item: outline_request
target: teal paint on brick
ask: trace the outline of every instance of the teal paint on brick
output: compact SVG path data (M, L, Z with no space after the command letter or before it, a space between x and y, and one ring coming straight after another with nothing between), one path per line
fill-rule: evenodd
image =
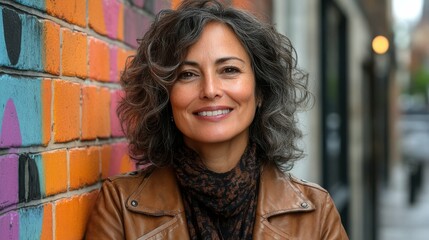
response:
M22 146L37 145L42 145L42 108L41 85L42 81L41 79L33 78L15 77L8 75L0 75L0 81L1 85L0 90L0 122L0 126L2 126L3 122L2 120L5 112L5 108L8 101L12 100L14 104L21 131ZM0 147L12 147L7 144Z
M46 10L45 0L12 0L20 4L33 8L38 9L44 11Z
M45 174L43 160L42 156L38 154L33 156L32 157L36 163L37 169L38 178L39 190L42 197L46 197L45 184Z
M19 212L19 239L21 240L36 239L40 239L41 237L43 218L43 206L39 206L37 207L20 209Z
M19 14L13 10L0 7L0 54L0 66L2 65L18 69L25 70L43 71L43 40L42 42L43 34L43 23L33 16L25 14ZM19 44L13 42L8 45L6 40L15 34L13 27L10 31L5 25L11 25L9 24L5 24L5 20L8 21L9 17L7 16L15 16L16 14L19 18L22 30L19 38L21 43L19 49L20 52L19 57L16 63L10 59L10 55L7 54L12 45ZM13 13L6 16L4 12ZM15 23L17 21L10 21Z

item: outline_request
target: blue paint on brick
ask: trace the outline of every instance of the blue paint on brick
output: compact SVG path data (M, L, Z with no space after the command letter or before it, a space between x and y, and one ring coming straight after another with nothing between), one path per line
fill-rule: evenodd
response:
M38 9L43 11L46 10L45 0L12 0L20 4L33 8Z
M43 216L43 206L39 206L37 207L21 209L19 211L19 238L20 240L35 239L40 239L42 230Z
M5 40L5 34L7 34L5 31L3 15L3 9L1 6L0 9L0 65L16 68L17 69L26 70L43 71L43 44L42 40L43 36L43 23L39 21L36 17L30 15L24 14L17 14L21 20L22 28L20 53L18 61L16 64L12 64L7 54L7 46ZM14 11L15 10L7 9L10 11Z
M5 75L0 75L0 81L1 85L0 90L0 121L2 121L6 105L9 100L12 99L16 110L21 131L22 145L25 146L42 144L42 112L41 79L20 77L19 78L3 74ZM1 127L4 122L0 122ZM0 146L1 147L11 147L9 146Z
M45 186L45 177L43 160L42 156L39 154L31 156L34 160L36 164L37 168L38 182L34 184L38 184L39 186L39 190L42 197L46 197ZM28 174L33 174L31 173L30 173Z

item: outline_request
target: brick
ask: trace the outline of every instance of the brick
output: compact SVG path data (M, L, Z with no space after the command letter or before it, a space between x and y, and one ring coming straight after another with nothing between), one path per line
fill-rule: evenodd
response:
M141 13L130 7L125 6L124 13L124 26L126 26L126 29L124 29L124 42L134 48L138 47L137 39L141 39L149 27L150 26L151 18L148 16Z
M46 9L45 6L45 1L43 0L13 0L16 2L21 3L19 4L27 6L29 7L38 9L44 11Z
M97 133L98 137L105 138L110 137L111 133L110 109L110 102L111 102L109 89L105 88L101 88L99 93L98 106L98 112L99 116L97 118L98 124L97 122L98 131Z
M110 171L110 163L112 150L112 146L110 145L105 145L100 148L101 161L101 175L102 179L106 179L107 177L111 176Z
M44 79L42 82L41 90L42 104L42 141L43 145L47 145L51 138L51 114L52 86L52 81L48 79Z
M99 147L91 147L89 148L82 148L70 150L70 171L69 169L70 175L70 189L76 189L88 185L90 185L98 181L100 171L99 166L99 160L100 156L99 151Z
M95 31L99 33L99 34L106 35L107 33L104 15L103 8L103 4L102 0L89 0L88 3L88 11L89 9L88 16L89 21L88 23L91 28Z
M89 40L89 77L92 79L107 82L109 81L110 73L110 68L109 70L110 62L110 53L109 49L108 44L102 41L92 37L90 37Z
M84 27L86 26L86 0L46 0L46 9L47 13L70 23Z
M50 203L45 205L40 205L35 207L23 208L19 209L19 226L20 224L19 231L20 239L52 239L53 236L52 231L52 207Z
M97 137L98 130L97 126L100 120L99 109L99 89L95 86L86 86L82 88L82 117L81 140L89 140L96 139Z
M53 207L51 203L48 203L44 205L43 216L42 231L41 229L40 239L46 240L50 240L53 239L53 215L52 211Z
M134 164L130 158L128 154L128 144L125 142L120 142L122 143L118 143L112 144L111 160L110 165L110 170L112 175L123 173L130 171L132 171L135 169Z
M7 239L19 239L19 214L15 211L0 215L0 231L2 238Z
M117 28L118 33L117 37L119 41L124 41L124 9L125 9L123 4L120 4L119 8L118 21L118 30Z
M177 9L177 8L181 2L181 0L171 0L171 8L173 9Z
M60 71L60 27L59 25L51 21L44 21L43 28L43 35L44 69L47 72L55 75L59 75Z
M72 32L71 30L64 28L61 29L62 37L62 55L61 60L62 70L62 74L68 76L76 76L82 78L87 78L87 38L86 34L79 32Z
M15 146L25 146L46 144L46 140L42 133L44 126L49 122L45 123L43 117L50 113L50 109L43 106L45 94L49 94L49 90L41 79L30 77L19 77L4 74L0 76L1 87L0 88L0 123L1 127L0 136L0 148L5 148Z
M18 196L19 188L18 190L19 185L18 160L18 156L14 154L9 154L11 155L6 155L0 156L0 187L1 191L0 198L0 210L15 204L19 202Z
M43 71L42 56L42 42L41 44L43 26L37 18L31 15L21 14L11 9L0 6L0 36L2 40L0 42L0 66L5 66L17 69L24 70Z
M102 175L103 179L108 177L127 172L136 170L134 162L130 158L128 154L128 147L127 143L123 142L121 143L117 143L110 145L106 145L101 148Z
M67 191L67 154L65 150L57 150L59 151L46 152L42 153L43 164L44 168L45 184L45 190L46 196L50 196L59 193Z
M55 239L83 239L84 234L86 225L90 214L93 207L99 191L94 191L90 193L72 197L72 198L60 200L56 202L55 207Z
M80 122L80 85L75 83L68 82L60 80L55 80L54 83L54 125L53 129L55 142L65 142L73 140L79 138Z
M127 50L120 48L118 48L117 59L118 79L120 79L120 76L125 67L127 62L130 61L127 59L131 59L131 55L132 57L135 53L135 51L131 50Z
M111 135L114 137L120 137L124 136L124 132L122 130L121 126L120 121L116 112L119 102L122 98L123 97L123 93L121 90L111 91L111 105L110 109L111 129Z

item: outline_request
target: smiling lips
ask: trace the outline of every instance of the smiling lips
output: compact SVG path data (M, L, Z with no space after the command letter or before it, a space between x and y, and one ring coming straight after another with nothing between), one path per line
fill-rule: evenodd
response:
M232 109L222 109L222 110L206 111L197 112L197 115L200 116L207 116L209 117L223 115L227 114L232 111L230 110Z

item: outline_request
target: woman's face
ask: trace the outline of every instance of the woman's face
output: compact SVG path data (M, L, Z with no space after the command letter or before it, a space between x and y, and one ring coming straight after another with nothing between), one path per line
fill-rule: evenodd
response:
M198 41L190 47L184 62L179 71L179 75L171 90L170 97L174 120L177 128L182 132L186 145L196 150L206 144L230 142L237 140L247 143L249 135L249 127L254 117L256 109L255 96L255 78L251 65L250 58L239 40L231 29L222 23L213 22L206 25Z

